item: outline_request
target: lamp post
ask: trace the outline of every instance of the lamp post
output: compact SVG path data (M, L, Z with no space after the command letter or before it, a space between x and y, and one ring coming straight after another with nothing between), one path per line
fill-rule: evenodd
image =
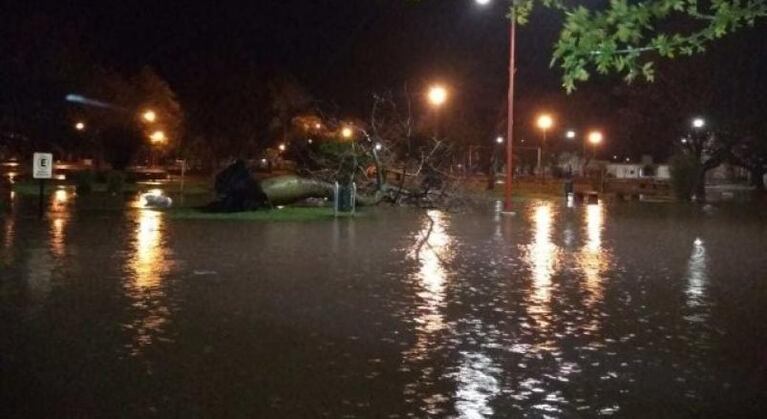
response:
M602 143L604 138L603 134L599 131L593 131L589 134L588 139L589 143L593 145L593 150L592 159L596 159L596 150L598 145Z
M548 130L553 126L554 122L552 117L548 114L543 114L538 117L537 122L538 127L542 130L543 134L543 142L538 154L538 164L539 176L545 179L545 170L542 164L542 159L545 152L546 143L547 135Z
M446 88L438 83L430 87L427 93L427 98L429 103L434 109L435 120L434 135L438 139L440 132L440 111L448 99L448 92Z
M513 168L513 143L514 91L515 69L516 28L516 17L513 8L510 17L509 37L510 41L509 56L509 66L508 70L509 74L508 104L507 115L508 122L507 126L506 149L506 175L505 190L504 213L512 214L512 190ZM492 0L475 0L476 3L482 6L488 5Z

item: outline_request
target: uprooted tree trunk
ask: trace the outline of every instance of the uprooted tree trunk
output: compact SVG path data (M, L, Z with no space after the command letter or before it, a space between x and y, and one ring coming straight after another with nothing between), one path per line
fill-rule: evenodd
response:
M235 212L248 211L272 207L276 205L286 205L312 198L329 199L333 197L334 185L321 180L292 175L279 176L258 180L242 161L238 161L228 167L216 176L215 186L217 197L216 201L207 205L204 209L211 212ZM359 205L374 205L382 201L386 196L382 193L377 192L371 195L361 194L356 198Z

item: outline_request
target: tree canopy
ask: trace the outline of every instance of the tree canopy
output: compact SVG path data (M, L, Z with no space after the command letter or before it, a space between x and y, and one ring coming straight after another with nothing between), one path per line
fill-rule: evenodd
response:
M644 0L640 1L612 0L606 5L589 6L565 0L510 0L510 17L522 24L526 24L536 3L562 11L565 17L559 38L554 47L552 65L559 65L563 71L562 86L568 91L574 90L577 83L588 80L594 72L601 74L620 74L629 82L639 77L652 81L655 76L655 62L659 59L667 59L704 52L711 42L745 27L754 25L760 19L767 17L767 2L763 0Z

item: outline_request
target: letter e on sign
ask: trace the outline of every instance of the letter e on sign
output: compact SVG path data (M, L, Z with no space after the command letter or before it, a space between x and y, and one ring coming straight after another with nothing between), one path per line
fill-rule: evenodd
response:
M53 155L50 153L34 153L33 160L33 179L51 179L53 176Z

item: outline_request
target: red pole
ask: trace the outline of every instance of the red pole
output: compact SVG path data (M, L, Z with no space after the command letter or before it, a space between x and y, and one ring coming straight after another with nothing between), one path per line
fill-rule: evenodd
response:
M513 168L513 144L514 90L515 68L515 57L516 25L514 12L512 10L510 30L510 48L509 71L508 111L507 138L507 169L505 187L505 197L504 212L512 212L512 190Z

